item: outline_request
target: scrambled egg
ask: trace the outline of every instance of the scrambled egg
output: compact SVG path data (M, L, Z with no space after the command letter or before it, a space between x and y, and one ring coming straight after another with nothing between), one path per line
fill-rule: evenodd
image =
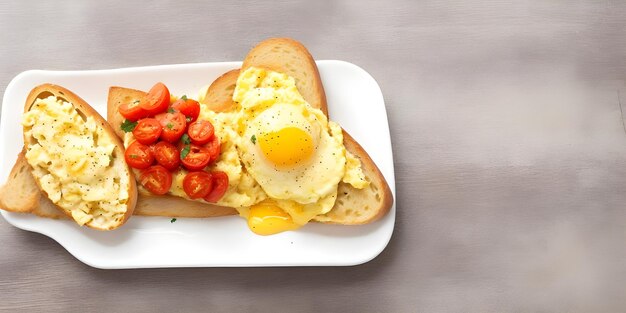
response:
M117 224L126 211L126 203L129 198L128 190L129 182L127 175L121 175L124 170L114 166L113 159L114 144L101 126L91 117L84 118L77 112L72 104L52 96L44 99L37 99L30 110L23 115L22 125L24 126L25 138L32 138L31 142L27 142L26 159L33 168L34 177L38 177L41 187L55 204L70 212L74 220L80 225L91 223L107 226Z

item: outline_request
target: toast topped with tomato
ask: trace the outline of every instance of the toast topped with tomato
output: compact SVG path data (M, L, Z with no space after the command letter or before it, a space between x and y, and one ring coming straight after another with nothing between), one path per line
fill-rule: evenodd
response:
M325 97L317 69L308 52L301 44L289 39L273 39L263 42L251 51L241 70L232 70L219 77L209 88L200 101L201 112L212 112L202 115L209 123L219 125L213 127L215 136L219 139L223 151L230 151L238 157L227 162L240 165L239 172L234 175L236 182L229 184L226 194L230 194L247 195L249 202L242 204L219 200L207 205L207 212L212 212L215 208L232 207L238 210L240 215L247 217L250 225L250 216L265 218L269 215L288 216L276 203L286 199L276 199L269 195L250 195L249 189L259 191L259 185L246 163L243 141L254 141L254 137L241 139L242 129L229 130L224 121L241 122L241 104L233 100L241 79L241 73L251 68L258 73L262 71L264 76L271 75L279 75L287 81L291 79L296 82L294 90L299 91L298 85L302 88L309 86L318 92L312 92L308 89L301 94L309 94L310 99L300 96L310 108L319 110L324 117L327 110ZM390 207L392 202L391 192L381 173L367 154L345 131L340 131L341 141L345 147L344 154L350 156L349 161L358 165L362 178L368 183L356 186L348 181L339 181L335 187L331 209L321 214L309 216L312 221L350 225L368 223L384 215ZM142 95L139 91L114 86L110 91L108 104L109 122L115 127L124 125L125 118L120 112L120 107L130 101L116 101L116 99L130 99L140 104ZM168 193L180 198L171 202L172 208L165 208L170 215L186 216L186 207L195 201L208 202L194 198L192 193L183 194L179 190ZM258 55L276 51L284 51L292 57L291 61L307 62L309 70L302 74L281 64L285 59L278 55ZM220 155L217 159L209 161L201 170L210 172L224 159L229 159ZM264 207L252 213L249 208L263 202ZM182 114L190 121L197 121L197 116ZM199 169L187 168L183 163L182 167L188 170L184 175ZM177 132L181 127L173 123L172 129ZM182 113L182 110L172 109L170 114ZM172 97L172 108L179 99ZM253 182L241 186L240 181ZM299 201L295 206L307 207ZM302 77L295 80L289 74ZM256 86L257 90L263 90L264 86ZM167 127L168 122L159 122ZM124 134L127 142L130 135ZM304 84L297 84L302 80L306 80ZM250 83L242 80L241 85ZM231 210L223 214L233 214ZM262 186L260 191L267 193ZM228 143L238 136L233 142ZM184 181L184 177L178 179Z

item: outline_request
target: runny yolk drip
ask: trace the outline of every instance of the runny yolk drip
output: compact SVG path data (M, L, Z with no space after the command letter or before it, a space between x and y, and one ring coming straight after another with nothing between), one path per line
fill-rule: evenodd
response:
M259 138L259 144L263 153L268 160L278 167L290 167L295 165L310 158L313 153L314 148L312 139L309 133L297 127L287 127L277 131L266 134Z
M262 202L251 207L248 216L248 225L251 231L259 235L271 235L286 231L298 229L300 226L294 223L290 215L274 204L270 202Z

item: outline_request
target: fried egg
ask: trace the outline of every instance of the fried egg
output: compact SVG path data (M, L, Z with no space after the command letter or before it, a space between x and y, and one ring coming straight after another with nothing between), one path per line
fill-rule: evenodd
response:
M268 197L265 201L239 211L241 215L248 218L248 224L253 231L264 234L290 230L297 226L305 224L317 215L326 213L332 209L336 200L338 183L345 177L347 172L358 176L361 163L347 162L347 152L343 144L342 131L338 124L328 120L321 110L311 107L299 93L293 78L284 74L259 68L251 67L240 74L234 94L232 99L239 104L238 131L240 136L237 146L242 162L248 173L256 180ZM347 163L351 168L347 171Z

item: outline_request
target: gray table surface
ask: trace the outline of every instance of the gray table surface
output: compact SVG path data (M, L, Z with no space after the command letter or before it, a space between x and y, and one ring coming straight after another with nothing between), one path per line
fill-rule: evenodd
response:
M379 257L364 265L345 268L227 268L163 269L106 271L91 268L74 259L61 246L45 236L16 229L0 218L0 311L210 311L214 312L315 311L367 312L626 312L626 136L618 98L626 102L626 3L619 1L319 1L240 2L158 1L135 3L128 1L4 1L0 3L0 93L14 76L27 69L81 70L149 65L240 60L254 43L271 36L290 36L303 42L317 59L341 59L360 65L376 77L385 97L392 137L397 187L397 223L391 243Z

